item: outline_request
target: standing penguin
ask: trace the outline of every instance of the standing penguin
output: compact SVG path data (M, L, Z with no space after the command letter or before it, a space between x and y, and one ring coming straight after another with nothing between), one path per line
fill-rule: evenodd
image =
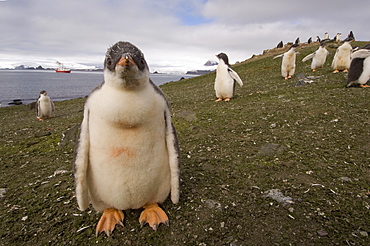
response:
M224 100L225 101L230 101L232 97L233 98L235 90L235 81L238 82L241 87L243 86L243 83L239 76L231 67L228 60L228 56L224 53L219 54L215 56L219 59L219 63L217 67L216 73L216 77L214 87L216 94L217 99L216 102Z
M350 43L354 40L352 37L347 37L342 45L338 47L334 56L332 63L332 68L334 69L333 73L337 73L340 71L347 72L349 68L351 60L352 47Z
M366 87L370 87L370 86L365 84L370 80L370 44L367 44L352 54L352 59L348 73L347 82L347 87L355 86Z
M104 65L104 82L89 95L84 108L84 116L81 126L79 138L76 148L74 168L77 200L80 209L85 211L91 202L95 210L104 212L96 228L96 235L103 231L109 236L117 224L123 225L124 214L121 210L144 208L139 219L141 225L148 223L155 231L161 223L168 224L168 217L158 204L163 202L171 192L171 201L176 204L179 200L179 173L180 157L177 136L171 117L169 106L161 90L149 79L149 69L142 52L135 46L128 42L120 42L115 44L107 50Z
M299 48L299 37L294 44L290 47L288 51L283 54L276 56L272 59L275 59L281 57L282 57L281 73L284 78L287 79L291 79L295 72L296 54L296 52L295 51L298 46Z
M36 103L36 106L37 118L39 121L43 121L44 118L51 118L52 114L52 111L54 111L54 105L49 96L47 96L47 92L44 90L42 90Z
M337 33L335 39L336 42L340 42L341 34L342 33Z
M316 71L316 69L323 66L329 53L327 49L325 47L325 42L321 42L319 49L303 58L302 61L303 62L308 61L306 60L312 59L311 67L312 71Z

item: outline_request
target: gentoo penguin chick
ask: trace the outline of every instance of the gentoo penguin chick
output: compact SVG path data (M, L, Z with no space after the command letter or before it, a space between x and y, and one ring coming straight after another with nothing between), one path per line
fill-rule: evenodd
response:
M243 83L239 76L231 67L228 60L228 56L224 53L219 54L215 56L219 59L219 62L216 71L216 77L214 87L216 94L217 99L216 102L224 100L225 101L230 101L232 97L233 98L235 90L235 80L242 88L243 84Z
M335 41L338 42L340 42L341 33L337 33L336 38L335 36Z
M325 47L325 42L323 42L319 45L321 46L315 52L308 55L302 59L302 62L304 62L310 59L312 59L311 67L312 71L316 71L316 69L323 66L329 53L327 49Z
M352 58L350 66L348 73L347 82L347 87L355 86L366 87L370 87L370 86L365 84L370 80L370 44L367 44L360 49L356 51L352 54Z
M297 40L296 41L291 47L290 47L288 51L280 55L274 57L273 59L275 59L281 57L282 57L281 73L284 78L287 79L291 79L295 72L296 54L296 52L295 51L297 47L299 47Z
M109 236L117 224L123 225L124 214L121 210L144 208L140 216L139 221L142 226L148 223L155 231L161 223L168 224L168 217L158 204L164 202L170 193L172 202L176 204L179 200L179 168L180 160L178 143L175 128L172 122L169 106L162 92L149 78L149 69L142 52L135 46L128 42L120 42L115 44L107 50L104 65L104 82L89 95L84 107L84 116L81 126L78 143L76 149L74 166L77 202L81 210L86 210L90 202L96 211L104 211L96 229L96 235L103 231Z
M332 62L332 68L334 69L333 73L337 73L340 71L347 72L349 68L351 60L352 47L350 43L351 42L353 41L353 37L349 37L345 39L343 44L337 48L337 49Z
M324 36L324 40L329 40L329 36L328 32L325 32Z
M281 41L277 44L276 48L283 48L283 41Z
M52 111L54 111L54 104L51 100L49 96L47 96L47 92L44 90L42 90L36 103L36 106L37 118L39 121L43 121L44 118L51 118L52 116Z

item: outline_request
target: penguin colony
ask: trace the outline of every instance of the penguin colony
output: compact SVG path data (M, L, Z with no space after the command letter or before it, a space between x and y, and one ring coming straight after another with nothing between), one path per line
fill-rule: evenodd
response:
M355 40L352 30L346 39L344 39L342 44L338 47L333 58L331 65L333 69L333 73L337 73L341 71L348 72L347 87L355 86L364 87L369 87L365 84L370 80L370 60L369 56L370 44L366 45L358 50L354 52L351 43ZM321 40L317 35L317 40L320 44L318 50L308 55L302 59L302 63L312 59L311 66L312 71L316 71L318 68L322 68L326 61L329 52L325 47L328 42L340 42L341 33L337 33L334 39L330 39L328 33L325 33L325 37ZM286 79L291 79L295 71L295 62L296 54L295 50L299 45L299 38L297 38L294 44L290 47L288 51L273 58L274 59L282 57L281 72L282 76ZM310 39L306 42L310 44ZM281 41L278 46L281 47Z
M142 52L135 46L128 42L119 42L108 49L104 63L104 82L92 91L85 103L83 119L75 152L74 168L76 196L80 210L86 210L91 202L94 209L103 213L96 227L96 236L103 232L109 236L118 224L123 226L124 215L123 210L144 208L138 221L142 226L148 223L155 231L161 223L168 225L168 215L158 206L170 195L172 202L176 204L179 200L179 172L180 158L178 142L175 128L172 122L169 106L163 93L149 78L149 69ZM215 56L219 59L214 87L216 93L217 101L229 101L234 96L235 84L243 85L242 80L229 64L228 56L223 52ZM353 53L348 76L347 86L359 85L364 87L370 76L370 43ZM299 37L288 51L273 58L282 57L281 75L286 79L291 79L295 71L296 50L299 46ZM311 69L314 71L324 65L328 54L324 38L321 42L319 49L303 58L303 62L312 59ZM342 45L344 50L348 50L347 46L354 38L349 36L338 49L337 53L342 52ZM40 92L40 98L46 98L46 92ZM337 56L345 57L346 53Z

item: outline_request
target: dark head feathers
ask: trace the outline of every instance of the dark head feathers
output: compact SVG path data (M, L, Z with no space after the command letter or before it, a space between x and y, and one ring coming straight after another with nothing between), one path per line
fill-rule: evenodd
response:
M148 67L143 54L137 47L130 43L129 42L119 41L108 49L106 53L106 55L104 63L104 68L106 68L110 70L110 71L114 71L116 65L120 59L124 56L128 56L132 58L138 67L140 71L142 71L146 68L148 68Z
M222 59L226 65L230 66L229 62L228 57L226 54L221 52L222 53L220 53L217 55L215 56L218 57L220 59Z

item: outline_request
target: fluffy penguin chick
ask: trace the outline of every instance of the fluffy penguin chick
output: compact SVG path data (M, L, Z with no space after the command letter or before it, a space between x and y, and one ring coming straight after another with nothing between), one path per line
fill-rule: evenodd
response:
M281 55L275 56L274 59L279 58L277 57L282 57L281 73L282 75L285 79L291 79L295 72L296 54L295 49L299 46L297 42L293 44L288 51Z
M219 59L219 63L217 67L216 73L216 77L214 87L216 94L217 99L216 102L224 100L225 101L230 101L232 97L233 98L235 91L235 80L242 88L243 84L243 83L238 74L233 70L232 70L228 60L228 56L224 53L219 54L215 56Z
M347 82L347 87L355 86L359 85L361 87L370 87L370 86L365 84L370 80L370 44L368 44L363 47L352 54L352 59L348 73Z
M118 42L107 50L104 65L104 82L89 95L84 108L84 116L81 126L80 133L75 155L75 180L77 201L80 209L85 210L91 202L95 210L104 212L96 228L96 235L103 231L109 236L117 224L123 225L124 214L121 210L144 208L139 219L141 225L148 223L155 231L160 223L168 224L168 217L158 204L164 202L170 192L172 202L176 204L179 200L179 167L180 161L178 143L175 129L172 123L169 106L162 92L149 78L149 70L142 52L129 42Z
M323 41L317 51L308 55L302 59L302 62L304 62L310 59L312 59L311 67L312 71L316 71L317 68L321 67L325 64L326 60L327 57L329 53L327 49L325 48L325 44Z
M337 73L340 71L342 71L347 72L349 68L351 61L352 46L351 46L350 42L354 41L353 40L351 37L345 39L343 44L340 46L337 49L332 62L332 68L334 69L333 73Z
M49 96L47 96L47 92L43 90L44 91L41 91L38 99L36 103L36 107L37 117L39 121L43 121L44 118L51 118L52 111L54 111L54 105Z

